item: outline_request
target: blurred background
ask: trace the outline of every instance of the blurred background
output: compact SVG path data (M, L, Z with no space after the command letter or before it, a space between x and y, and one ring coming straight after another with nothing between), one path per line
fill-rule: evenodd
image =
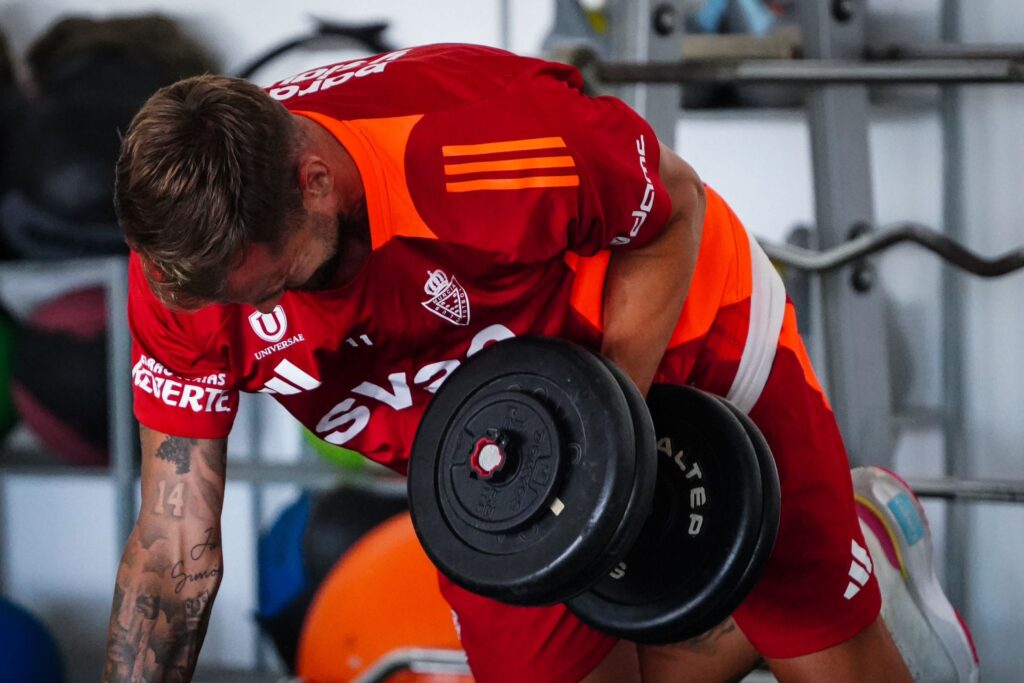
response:
M980 70L978 56L1018 63L1024 52L1024 5L1017 0L820 0L825 13L852 13L833 42L827 26L808 33L792 2L673 1L671 29L658 32L659 3L476 0L250 3L118 0L0 0L0 431L0 670L24 672L26 681L96 681L100 675L115 569L137 506L135 426L130 414L128 339L124 319L125 252L112 211L112 170L121 131L150 92L181 77L210 71L245 76L262 85L317 65L427 42L474 42L579 64L597 92L619 93L651 119L658 133L727 199L755 236L781 249L770 253L785 276L856 464L884 464L909 477L923 494L937 542L937 568L948 593L973 629L986 681L1024 681L1024 651L1016 644L1024 608L1024 424L1024 314L1021 271L980 278L920 247L901 245L822 273L808 272L784 245L823 249L845 242L855 226L878 235L895 226L925 226L990 259L1024 246L1020 188L1024 180L1024 87L1012 82L839 88L823 81L805 87L723 82L631 87L602 82L595 61L793 59L800 57L904 57L923 46L962 44L953 56ZM226 572L200 659L197 680L277 680L292 673L302 637L311 659L335 657L338 681L365 669L381 653L397 647L457 647L442 604L416 596L418 627L402 642L355 641L387 622L385 599L354 578L386 570L352 556L367 531L402 510L404 486L340 448L328 449L264 396L245 396L230 444L223 532ZM375 529L374 544L409 549L409 529L395 522ZM349 624L341 624L342 605L356 606Z

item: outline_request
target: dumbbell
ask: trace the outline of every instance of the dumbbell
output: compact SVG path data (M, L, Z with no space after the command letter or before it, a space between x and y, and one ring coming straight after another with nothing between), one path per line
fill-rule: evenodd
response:
M407 484L415 530L429 558L450 580L472 592L514 605L543 605L565 602L582 620L600 630L633 641L653 644L675 642L694 637L725 620L748 594L770 554L777 534L780 506L778 478L771 452L756 426L728 401L691 387L663 384L653 386L646 401L620 369L598 354L564 340L540 337L519 337L491 344L459 367L438 390L423 416L412 447Z

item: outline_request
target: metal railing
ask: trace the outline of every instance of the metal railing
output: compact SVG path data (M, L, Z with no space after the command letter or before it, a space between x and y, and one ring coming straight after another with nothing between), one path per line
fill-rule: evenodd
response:
M397 649L387 654L356 679L353 683L382 683L394 674L405 671L428 674L457 676L470 674L465 653L460 650L455 650L420 648Z
M907 242L916 244L939 256L944 260L959 269L981 277L992 278L1002 276L1024 268L1024 247L1012 250L993 258L984 258L943 234L916 223L902 223L876 232L867 232L844 243L821 251L763 241L759 242L771 260L783 265L811 272L823 272L837 269L900 243Z
M932 59L866 62L857 60L812 59L794 60L762 59L729 61L717 59L668 62L634 63L601 61L593 64L590 71L597 80L606 84L644 83L699 84L727 83L732 84L762 84L811 86L852 84L879 85L1003 84L1024 82L1024 62L994 59L986 60Z

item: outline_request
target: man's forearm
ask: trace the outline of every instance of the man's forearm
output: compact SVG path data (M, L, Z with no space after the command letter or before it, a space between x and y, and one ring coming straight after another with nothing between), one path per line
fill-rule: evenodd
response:
M696 181L674 187L673 198L677 210L661 235L652 243L635 251L616 252L612 254L606 278L604 302L604 334L601 352L621 366L646 395L681 312L695 269L704 215L704 196L702 186Z
M222 571L220 551L209 535L184 553L181 559L145 548L135 533L129 541L118 573L108 634L107 662L103 680L110 683L126 681L190 681L203 640ZM198 555L199 562L191 560Z
M179 438L142 428L140 433L143 449L142 478L142 503L138 520L127 542L117 576L109 632L104 682L189 681L192 675L224 569L220 539L220 522L226 466L226 441Z

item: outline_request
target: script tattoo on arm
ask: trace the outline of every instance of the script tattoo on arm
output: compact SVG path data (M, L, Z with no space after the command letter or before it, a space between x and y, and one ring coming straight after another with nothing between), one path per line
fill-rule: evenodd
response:
M190 558L197 561L201 559L207 550L215 551L220 547L218 542L213 537L214 529L211 527L204 532L205 536L203 541L194 545L190 551Z
M112 683L148 681L190 681L202 645L223 570L220 531L220 518L224 490L226 441L178 438L143 429L143 504L136 527L126 544L115 586L109 628L104 681Z

